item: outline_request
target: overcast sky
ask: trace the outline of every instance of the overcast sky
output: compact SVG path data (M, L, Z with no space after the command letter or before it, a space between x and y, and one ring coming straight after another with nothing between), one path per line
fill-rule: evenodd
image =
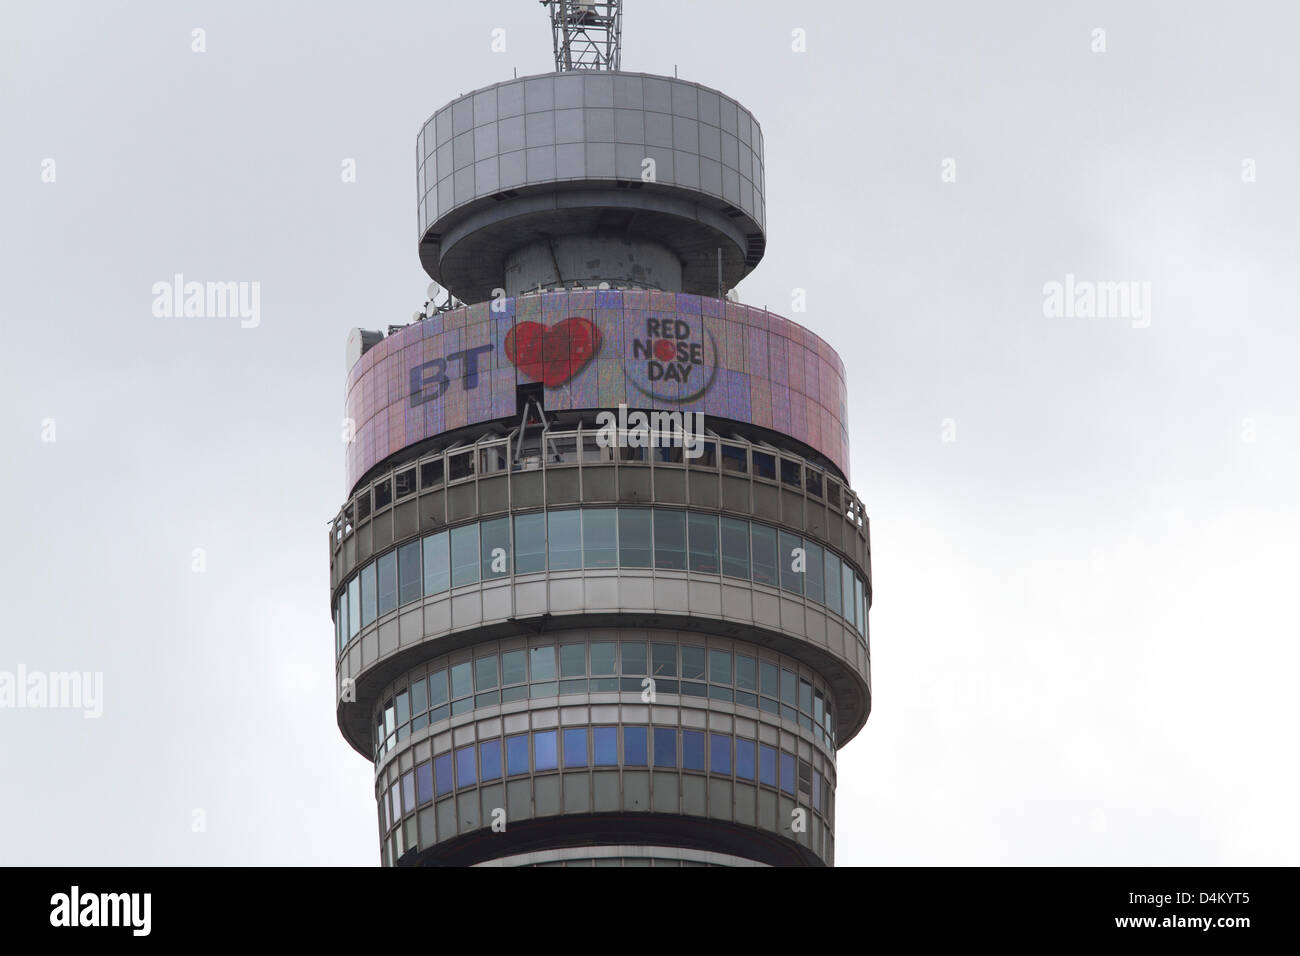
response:
M1297 13L1294 4L714 2L627 0L622 66L719 87L753 111L765 132L768 244L763 264L738 287L742 299L805 323L839 350L848 370L853 484L868 506L874 543L873 715L839 757L838 864L1298 864L1296 718L1300 428L1297 209ZM0 669L102 671L102 718L65 710L0 710L0 859L7 863L378 863L372 769L335 728L326 524L343 500L343 353L348 328L407 322L429 283L417 260L414 140L423 121L461 92L552 67L548 20L535 0L404 3L5 3L0 13L0 261L4 348ZM260 322L154 316L152 286L174 276L261 283ZM1048 316L1045 285L1076 282L1126 281L1151 292L1146 315ZM807 312L791 312L794 289L807 290ZM505 29L506 52L491 52L493 29Z

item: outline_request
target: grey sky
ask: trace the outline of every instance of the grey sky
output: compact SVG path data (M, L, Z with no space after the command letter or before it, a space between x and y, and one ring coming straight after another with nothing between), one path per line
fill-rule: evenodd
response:
M866 501L874 530L873 716L839 759L837 863L1297 864L1295 710L1300 459L1297 308L1297 10L1291 3L892 4L627 1L623 68L697 80L736 96L763 123L769 250L740 297L810 326L839 350L849 371L853 485ZM6 503L0 669L103 671L103 717L58 710L0 710L0 859L9 863L377 863L372 770L334 727L326 527L344 495L341 426L346 330L407 322L428 284L416 256L414 136L436 107L478 86L551 68L549 25L535 0L427 3L7 3L0 15L0 276L5 290L1 497ZM151 287L173 277L261 282L260 322L153 316ZM1045 317L1044 284L1077 280L1150 283L1150 320ZM808 312L791 312L792 290L806 289ZM206 53L191 52L193 28L206 29ZM344 159L356 159L357 182L340 181ZM489 50L496 27L506 30L506 53ZM791 51L794 29L806 30L807 52Z

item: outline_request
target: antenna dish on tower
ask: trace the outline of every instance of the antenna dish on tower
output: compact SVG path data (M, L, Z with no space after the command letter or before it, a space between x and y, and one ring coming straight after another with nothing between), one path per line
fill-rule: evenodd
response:
M622 0L539 0L549 10L552 24L554 52L557 72L578 71L616 71L620 69Z

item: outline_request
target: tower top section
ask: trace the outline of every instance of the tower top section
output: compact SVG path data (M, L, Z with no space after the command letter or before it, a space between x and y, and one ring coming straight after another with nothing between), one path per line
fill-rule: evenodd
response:
M549 11L552 25L554 54L557 72L583 71L616 71L620 70L622 0L540 0Z

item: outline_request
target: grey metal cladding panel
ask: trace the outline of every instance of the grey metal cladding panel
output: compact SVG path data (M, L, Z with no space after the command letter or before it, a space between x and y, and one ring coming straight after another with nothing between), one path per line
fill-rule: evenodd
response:
M629 109L615 108L614 113L614 140L619 143L640 144L645 143L645 112L639 109Z
M525 130L526 134L526 142L529 147L546 146L553 145L555 141L555 117L553 111L527 113Z
M671 81L655 77L643 77L643 104L645 109L666 113L672 113L671 104Z
M595 73L582 77L585 91L585 106L614 106L614 88L612 76Z
M458 135L473 128L474 122L472 98L467 98L456 101L452 106L452 117L453 135Z
M720 108L721 98L719 94L710 90L700 89L698 93L698 117L702 123L710 124L715 127L720 126Z
M475 158L474 152L474 134L472 130L467 130L466 132L454 136L452 147L454 168L457 172L472 164Z
M475 127L494 122L497 118L497 90L492 88L476 93L473 96L473 122Z
M497 113L499 119L519 115L524 112L524 80L503 84L497 88Z
M649 145L671 148L673 140L673 119L669 114L656 112L643 112L645 136L644 142Z
M643 107L642 78L637 76L614 75L614 107L639 108Z
M582 178L586 177L585 158L585 148L580 142L555 146L556 160L556 175L558 179Z
M677 149L695 152L699 152L699 125L697 120L680 116L674 115L672 120L673 126L673 147Z
M672 85L671 100L671 110L674 115L696 119L698 115L698 87L694 84L673 81Z
M481 159L495 156L498 151L498 124L494 121L474 129L474 153L477 158Z
M555 84L553 76L544 76L524 80L525 111L531 112L554 109L555 103ZM565 103L566 106L579 104Z
M452 135L452 111L450 105L437 112L434 119L436 130L437 143L440 145L449 141Z
M554 104L556 108L571 107L580 107L584 105L583 89L587 77L580 73L568 73L554 77Z
M498 133L497 137L499 152L504 153L523 148L525 144L525 121L523 115L501 119L497 125Z
M582 109L571 108L555 110L555 142L560 143L582 143L586 138L584 120L584 113Z

